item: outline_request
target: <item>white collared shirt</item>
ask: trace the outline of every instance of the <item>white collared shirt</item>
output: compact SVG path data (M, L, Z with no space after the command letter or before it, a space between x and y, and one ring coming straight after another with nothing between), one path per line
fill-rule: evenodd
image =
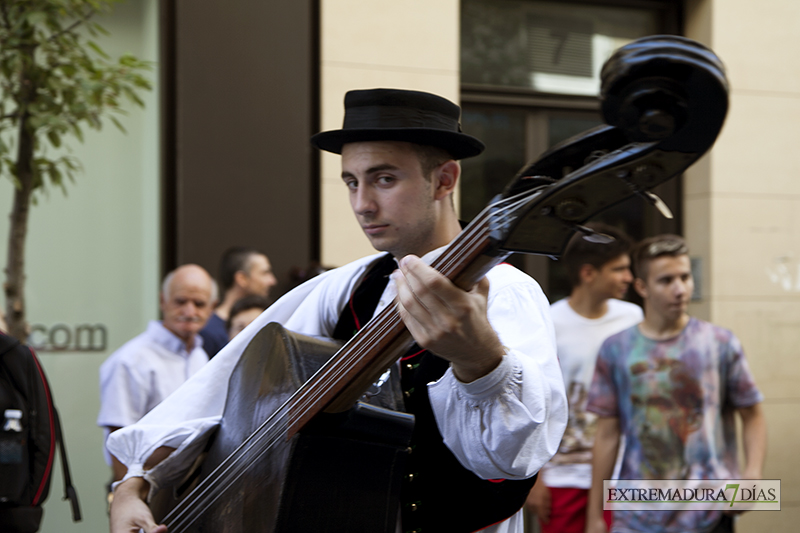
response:
M104 362L100 369L100 410L96 424L102 427L123 427L135 423L173 392L208 362L208 357L202 347L202 339L196 334L194 348L189 352L181 339L164 327L160 321L151 321L145 331L119 348Z

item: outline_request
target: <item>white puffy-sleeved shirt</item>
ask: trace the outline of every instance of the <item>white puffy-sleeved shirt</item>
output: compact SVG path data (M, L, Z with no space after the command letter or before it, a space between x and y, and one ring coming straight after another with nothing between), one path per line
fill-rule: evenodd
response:
M104 428L126 426L136 422L177 389L208 362L208 357L202 347L202 339L196 335L194 348L187 352L185 343L159 321L151 321L144 332L126 343L112 354L100 367L100 410L96 424ZM111 458L106 455L108 464Z
M449 369L437 382L429 384L429 398L441 433L448 447L463 465L483 479L525 479L536 473L556 452L566 425L567 405L561 373L556 356L554 330L549 314L549 303L536 282L510 265L502 264L489 271L488 319L507 350L502 363L489 374L471 383L461 383ZM242 352L254 335L269 322L278 322L288 329L305 335L330 338L342 310L370 265L382 255L378 253L316 277L283 296L218 353L209 363L179 389L137 423L110 434L107 449L129 468L126 477L143 476L151 485L151 492L180 478L205 444L207 434L219 423L224 407L229 377ZM508 520L483 530L492 533L521 533L523 529L522 513L518 512ZM153 469L145 472L143 464L160 445L177 448L173 453ZM391 278L376 309L376 314L393 302L397 290ZM422 257L428 265L445 249L441 248Z

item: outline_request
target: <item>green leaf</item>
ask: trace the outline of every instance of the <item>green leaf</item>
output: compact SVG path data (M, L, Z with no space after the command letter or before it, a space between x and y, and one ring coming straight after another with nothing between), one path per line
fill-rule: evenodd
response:
M124 127L115 116L111 115L109 117L112 122L118 129L124 133L128 133Z
M60 67L61 72L68 78L72 78L77 74L77 70L75 66L71 64L65 64Z
M59 148L61 146L61 142L60 137L56 131L52 129L50 129L47 133L47 137L50 142L55 148Z
M98 23L92 23L91 25L92 29L96 31L98 33L106 36L110 35L110 32L103 27L103 26Z
M52 164L48 166L48 174L50 178L51 182L57 185L61 183L62 179L62 174L58 169L56 165Z
M43 12L39 11L31 11L26 15L26 19L28 23L32 26L34 26L45 23L47 20L47 14Z
M73 125L72 123L72 132L78 139L82 144L84 141L82 130L78 124L74 123Z
M105 51L104 51L93 41L87 41L87 45L94 51L103 58L106 59L110 59L110 56L107 55Z

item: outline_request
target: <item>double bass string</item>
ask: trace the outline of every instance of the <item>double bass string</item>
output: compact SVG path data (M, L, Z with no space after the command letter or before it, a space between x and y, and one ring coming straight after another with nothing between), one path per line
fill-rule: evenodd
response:
M250 462L244 459L256 460L273 446L276 441L281 435L281 428L279 424L273 424L264 430L264 426L277 416L285 417L286 403L272 415L232 453L165 517L164 523L168 525L170 533L181 533L188 527L236 481L246 469ZM266 437L266 446L253 449ZM255 457L251 457L251 451L255 452Z
M350 377L346 370L365 360L379 340L394 329L402 333L400 317L395 305L387 308L365 326L362 334L353 339L352 347L345 346L340 352L341 356L332 358L269 417L233 452L182 501L175 508L165 519L172 533L180 533L194 522L199 515L196 509L203 510L216 501L243 473L249 464L257 460L273 446L288 431L292 419L323 408L319 405L322 398L332 389L336 389L344 379ZM511 211L530 200L533 191L528 191L500 201L484 209L459 237L433 265L449 278L457 268L463 266L463 258L477 252L485 243L488 217ZM496 209L493 213L489 213L490 209Z

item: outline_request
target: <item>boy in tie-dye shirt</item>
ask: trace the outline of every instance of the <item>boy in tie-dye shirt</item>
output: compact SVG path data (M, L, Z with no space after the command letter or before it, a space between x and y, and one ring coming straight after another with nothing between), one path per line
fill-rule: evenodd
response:
M600 416L594 449L593 482L589 505L587 533L606 531L602 518L602 480L610 478L620 436L625 436L626 444L619 477L625 479L760 479L766 447L766 427L759 403L764 399L755 384L738 339L728 330L688 316L686 309L693 288L688 251L683 240L676 236L659 236L644 241L634 250L635 287L644 300L645 319L642 323L609 338L601 348L589 394L587 409ZM612 532L631 532L698 533L732 531L732 519L718 511L615 511ZM746 465L741 473L738 467L734 412L742 417Z

